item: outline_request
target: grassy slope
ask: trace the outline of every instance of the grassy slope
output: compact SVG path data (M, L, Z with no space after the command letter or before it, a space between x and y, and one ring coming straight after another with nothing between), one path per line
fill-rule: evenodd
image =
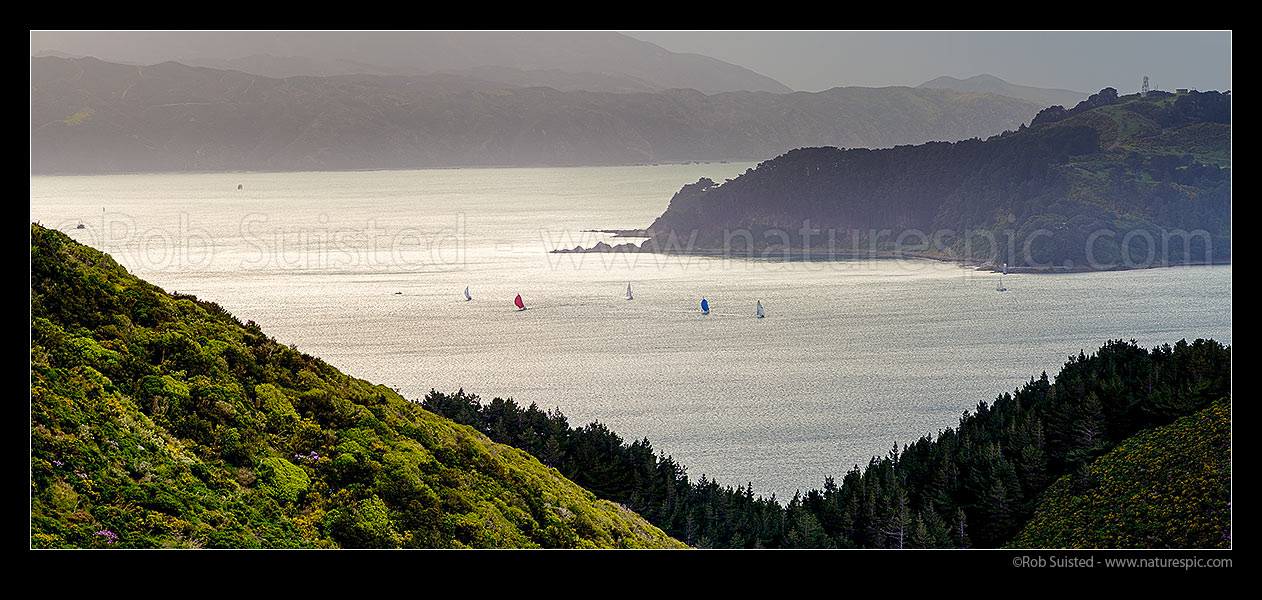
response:
M253 323L242 324L215 304L169 294L130 275L110 257L35 224L31 230L31 546L43 548L148 547L683 547L634 513L591 494L523 452L493 443L477 431L430 414L385 387L348 377L327 364L264 336Z
M1208 408L1163 427L1140 433L1092 463L1084 476L1066 475L1041 494L1035 514L1009 546L1024 548L1230 548L1231 513L1230 498L1231 442L1230 403L1222 400Z

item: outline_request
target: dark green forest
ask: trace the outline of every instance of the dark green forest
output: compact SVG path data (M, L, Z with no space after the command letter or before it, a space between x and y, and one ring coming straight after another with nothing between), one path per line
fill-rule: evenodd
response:
M779 257L791 253L827 257L847 253L908 253L1037 270L1086 269L1098 270L1230 261L1230 93L1213 92L1119 97L1108 87L1069 111L1058 106L1044 110L1030 125L989 138L878 149L820 147L795 149L723 183L702 179L676 192L665 212L649 227L652 235L640 248L655 251L721 251L733 256Z
M1230 348L1208 339L1144 349L1131 342L1113 341L1089 355L1070 356L1053 382L1046 373L963 414L958 425L873 458L864 467L854 466L839 481L825 476L822 488L799 493L787 501L759 496L751 485L733 487L705 478L689 479L687 468L642 439L628 443L600 422L572 428L560 411L545 411L499 398L486 402L462 390L450 395L432 391L421 404L428 410L479 429L494 440L526 450L583 487L635 511L677 539L702 548L992 548L1010 545L1035 512L1041 493L1058 480L1072 491L1092 484L1092 464L1134 436L1203 410L1216 402L1230 409ZM1196 535L1144 536L1142 547L1181 547L1190 538L1221 548L1230 545L1229 485L1191 490L1182 498L1153 498L1146 506L1153 516L1192 512L1202 515ZM1200 449L1199 460L1222 462L1225 448ZM1137 526L1166 530L1169 523L1142 522ZM1036 547L1040 538L1029 536L1018 540ZM1051 538L1062 546L1072 537Z

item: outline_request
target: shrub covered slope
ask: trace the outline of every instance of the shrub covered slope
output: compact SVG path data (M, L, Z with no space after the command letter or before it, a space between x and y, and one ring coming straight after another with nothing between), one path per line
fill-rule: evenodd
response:
M107 255L72 241L62 233L31 225L31 546L43 548L261 547L265 548L396 547L683 547L628 510L591 494L520 450L492 443L477 431L426 412L388 388L348 377L324 362L270 339L252 322L243 324L216 304L166 292L131 275Z
M1180 419L1173 424L1136 435L1090 465L1083 474L1062 476L1040 498L1033 517L1011 544L1031 548L1231 548L1231 437L1230 404L1220 401L1197 413Z

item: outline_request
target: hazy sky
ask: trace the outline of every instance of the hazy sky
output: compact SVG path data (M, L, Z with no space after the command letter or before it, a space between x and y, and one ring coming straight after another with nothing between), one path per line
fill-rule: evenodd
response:
M845 31L620 31L627 36L659 45L669 51L702 54L753 70L798 91L815 92L841 86L915 86L943 75L964 79L979 74L991 74L1013 84L1093 93L1111 85L1123 93L1138 91L1146 74L1157 89L1189 88L1224 91L1231 88L1231 31ZM48 34L32 35L32 52L46 49L35 42ZM187 58L177 51L174 55L153 61ZM178 49L180 37L167 43Z
M1225 91L1231 88L1231 30L1212 31L620 31L626 35L658 45L670 51L702 54L748 68L798 91L816 92L839 86L914 86L943 75L962 79L980 74L991 74L1013 84L1092 93L1111 86L1123 93L1138 91L1146 74L1154 88L1169 90L1184 88Z

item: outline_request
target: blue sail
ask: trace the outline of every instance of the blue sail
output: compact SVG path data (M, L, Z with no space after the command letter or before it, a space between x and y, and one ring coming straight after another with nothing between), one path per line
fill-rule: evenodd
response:
M701 307L704 312L708 312L709 311L709 307L708 303L706 299L702 299L701 303Z

